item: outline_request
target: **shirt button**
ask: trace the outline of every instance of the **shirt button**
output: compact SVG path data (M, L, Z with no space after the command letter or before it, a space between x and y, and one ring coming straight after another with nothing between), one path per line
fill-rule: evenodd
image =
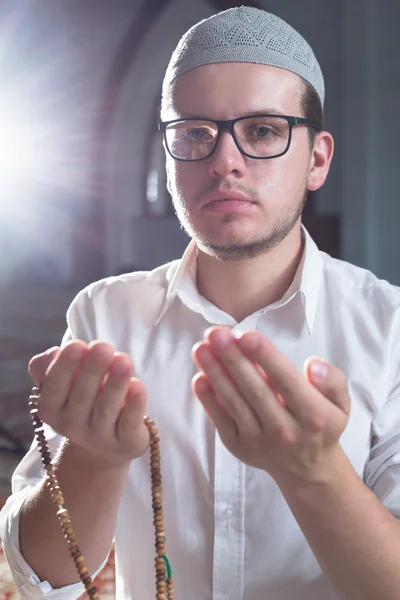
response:
M234 517L236 511L231 507L226 507L222 512L222 514L223 518L229 521L230 520Z

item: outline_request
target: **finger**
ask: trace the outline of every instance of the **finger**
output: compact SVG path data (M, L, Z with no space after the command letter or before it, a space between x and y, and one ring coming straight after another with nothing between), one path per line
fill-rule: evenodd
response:
M72 341L60 350L48 368L44 378L40 396L39 409L39 413L44 422L55 428L59 419L59 413L61 409L67 401L73 376L83 360L88 350L87 346L84 342L78 341Z
M263 369L268 375L275 390L281 395L296 419L300 421L306 427L319 428L321 423L326 421L331 414L332 404L313 386L308 382L289 359L284 355L266 338L257 332L247 332L238 338L238 344L246 356L258 362Z
M351 403L347 380L345 374L335 366L320 358L321 357L312 356L307 359L304 364L304 374L308 381L316 387L319 391L339 408L348 415L350 414L350 407Z
M114 357L108 370L108 374L105 382L98 393L91 412L90 421L99 436L103 436L110 432L114 435L117 421L126 396L128 392L133 371L132 361L128 355L123 353L114 353Z
M66 403L63 408L63 419L69 422L72 419L88 426L97 395L105 380L106 376L114 357L114 349L110 344L103 342L92 342L88 347L88 351L75 378Z
M30 376L34 382L37 386L41 384L44 380L46 372L48 368L54 359L57 355L59 350L59 346L54 346L43 353L36 355L32 357L28 364L28 371Z
M200 342L194 346L192 353L193 359L205 374L214 392L229 415L240 429L249 430L259 430L261 425L259 420L253 409L250 405L243 397L234 382L213 352L207 342Z
M192 380L192 390L202 404L208 416L218 431L222 440L226 442L233 440L237 437L237 428L234 422L230 417L227 411L218 401L211 386L208 382L204 373L197 373Z
M143 426L147 429L144 420L146 408L146 392L144 384L139 379L131 378L127 394L117 422L116 430L118 439L123 442L131 439L133 433Z
M231 374L242 395L250 405L256 414L264 429L270 429L275 426L284 427L291 427L296 425L294 418L283 404L282 400L276 392L262 368L254 366L254 362L249 360L242 352L231 332L224 329L211 328L206 334L211 347Z

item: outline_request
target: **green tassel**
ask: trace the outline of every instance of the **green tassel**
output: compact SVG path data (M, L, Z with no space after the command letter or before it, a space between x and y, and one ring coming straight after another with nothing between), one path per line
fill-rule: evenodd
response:
M168 559L166 555L164 554L163 553L162 557L164 560L166 565L167 575L167 579L171 579L172 577L172 572L170 564Z

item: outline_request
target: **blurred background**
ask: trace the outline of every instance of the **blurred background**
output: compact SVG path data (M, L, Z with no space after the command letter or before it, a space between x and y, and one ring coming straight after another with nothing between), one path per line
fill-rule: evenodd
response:
M30 386L26 363L32 355L59 343L65 327L65 310L76 292L90 281L125 271L151 268L180 256L188 242L174 215L166 188L162 145L156 129L162 78L170 55L181 35L196 21L242 2L191 0L0 0L0 488L7 493L11 471L33 438L26 404ZM326 80L325 126L336 138L336 153L327 184L310 198L303 220L322 250L371 270L395 284L400 284L399 196L400 82L400 0L260 0L246 4L267 9L285 19L307 38L320 61Z

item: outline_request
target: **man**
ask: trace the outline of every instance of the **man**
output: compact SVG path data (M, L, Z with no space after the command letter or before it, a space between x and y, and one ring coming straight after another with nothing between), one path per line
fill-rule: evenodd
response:
M267 12L243 7L226 11L196 25L183 37L173 55L164 80L161 117L167 160L168 185L178 217L193 240L182 259L148 273L125 275L95 283L78 295L68 311L68 329L61 348L33 358L29 370L36 383L42 382L40 410L56 460L58 476L77 536L91 573L101 568L115 535L117 599L154 598L152 513L147 449L150 438L142 417L148 413L160 429L163 472L163 499L168 548L178 598L225 600L394 600L399 597L400 515L400 455L399 290L368 272L320 253L299 221L308 191L323 186L333 154L333 137L321 128L321 108L325 97L322 73L309 45L290 26ZM14 575L24 598L76 598L82 593L44 482L37 450L34 446L13 475L14 493L4 510L1 533Z

